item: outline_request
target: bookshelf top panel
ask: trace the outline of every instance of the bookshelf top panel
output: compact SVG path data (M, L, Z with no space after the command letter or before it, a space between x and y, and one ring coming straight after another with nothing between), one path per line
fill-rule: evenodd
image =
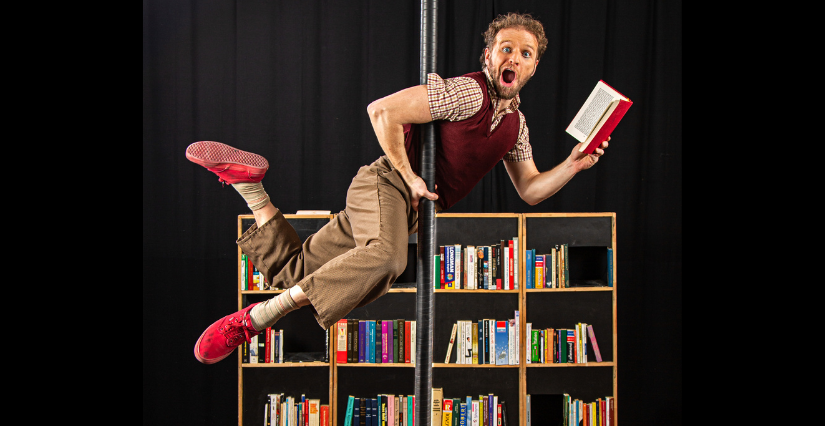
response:
M524 236L527 248L547 249L556 245L567 244L571 247L597 246L613 248L613 237L614 215L608 214L604 215L580 216L541 215L543 216L524 215Z

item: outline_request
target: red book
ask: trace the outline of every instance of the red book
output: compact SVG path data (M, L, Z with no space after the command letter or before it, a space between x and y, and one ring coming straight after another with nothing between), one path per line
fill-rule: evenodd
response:
M347 363L347 326L348 322L346 318L345 318L338 321L337 324L336 357L336 363Z
M411 341L411 322L406 320L405 325L405 346L404 363L411 363L411 352L410 354L411 344L416 343Z
M444 246L440 246L440 259L442 260L440 263L440 289L445 289L445 263L446 263L445 259Z
M320 422L319 426L329 426L329 406L327 405L321 405L320 410Z
M602 357L601 357L597 342L593 331L592 325L588 325L587 328L588 333L596 359L597 362L602 362Z
M265 330L265 363L269 363L272 362L271 355L270 357L271 342L271 338L272 334L271 331L271 327L267 327Z
M601 80L600 80L565 131L583 144L578 151L588 154L592 153L600 144L608 138L633 103L632 101Z
M513 259L514 254L513 252L514 248L514 244L513 240L508 240L509 260L509 283L510 281L509 288L511 289L515 289L514 284L514 257Z

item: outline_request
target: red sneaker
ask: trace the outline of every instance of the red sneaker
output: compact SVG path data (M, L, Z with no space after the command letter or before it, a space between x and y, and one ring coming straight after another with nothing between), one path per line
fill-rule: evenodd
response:
M198 339L194 348L194 354L197 360L205 364L213 364L222 360L231 354L244 340L249 344L251 337L261 333L252 327L249 312L257 303L253 303L242 310L218 320L207 328Z
M219 181L231 184L247 182L252 183L261 181L268 168L268 162L263 156L240 150L219 142L209 141L200 141L187 146L186 153L187 159L206 168L219 176Z

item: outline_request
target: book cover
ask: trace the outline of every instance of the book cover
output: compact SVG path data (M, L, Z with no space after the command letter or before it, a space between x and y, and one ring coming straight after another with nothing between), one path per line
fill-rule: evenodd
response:
M478 329L478 325L475 321L471 321L471 332L470 338L472 339L471 343L472 353L472 364L477 364L481 363L478 354L478 347L479 349L478 340L479 336Z
M520 314L518 310L514 310L515 330L514 336L515 334L515 351L514 349L515 356L515 360L514 364L517 365L520 363L520 347L521 349L520 342Z
M462 324L464 331L463 337L464 345L464 359L463 364L473 364L473 345L472 322L465 319Z
M442 425L443 397L443 388L433 388L432 391L431 421L433 426Z
M479 423L480 418L479 415L480 413L479 400L472 400L471 421L471 422L470 426L480 426Z
M534 271L535 279L535 288L545 288L544 273L544 269L545 259L544 255L535 255L535 249L532 249L533 254L532 254L535 261L535 266L534 264L535 272Z
M398 358L399 348L399 333L398 335L399 327L398 320L392 320L392 350L390 353L392 357L390 360L390 363L394 363L398 362L399 356Z
M496 365L510 365L509 356L509 349L508 345L509 335L509 321L496 321L496 350L495 348L496 355L496 359L495 361Z
M609 287L613 287L613 248L607 248L607 282Z
M265 339L264 348L265 353L264 360L265 363L269 363L273 362L272 354L271 352L273 348L272 345L272 331L271 327L267 327L263 333L261 333Z
M452 421L453 401L450 399L444 399L443 403L442 418L442 426L453 426Z
M308 422L308 426L320 426L320 399L307 399L308 412L308 416L307 418Z
M454 247L455 259L454 257L455 271L454 289L462 289L462 280L463 276L462 272L463 258L463 253L462 248L460 244L456 244Z
M466 402L460 402L459 406L460 408L459 426L468 426L467 423L467 406Z
M444 264L445 274L445 284L444 288L449 289L454 289L455 275L455 257L454 246L445 246L444 248L445 260Z
M467 289L475 289L475 279L476 261L475 263L476 253L475 246L469 245L466 248L466 262L467 266L466 269L467 271L466 275Z
M592 344L593 349L595 357L597 362L602 362L602 358L599 349L593 329L592 325L587 325L587 329L589 338Z
M336 359L336 363L347 363L347 319L342 319L337 322L337 336Z
M509 289L517 289L514 279L515 275L515 270L514 265L518 265L514 263L514 242L512 239L507 241L508 245L509 265L509 278L510 284Z
M411 363L411 345L415 343L411 338L411 321L405 321L405 327L404 334L405 332L404 361L406 363Z
M434 289L440 289L441 287L440 282L441 284L440 262L441 256L437 254L433 256L434 258L433 265L434 263L433 274Z
M320 411L319 426L330 426L329 420L329 416L330 408L328 404L324 404L320 406Z
M532 363L532 356L531 352L532 342L532 323L526 323L525 344L526 345L525 350L525 363L528 364Z
M391 322L386 320L382 320L381 323L382 330L381 335L381 357L382 363L389 363L389 354L388 352L392 349L389 347L388 336L388 330L390 334L389 337L391 340L391 330L389 330Z
M601 142L605 141L615 128L633 103L630 99L620 93L600 79L590 94L565 131L583 144L578 151L588 154L592 153Z
M446 355L444 363L449 363L451 355L451 354L454 344L457 331L457 323L454 323L452 329L450 338Z
M526 289L534 289L534 279L535 261L533 257L534 250L532 249L526 251L525 263L526 273Z
M363 363L367 362L365 357L366 355L366 338L367 334L366 327L368 322L360 320L358 322L358 363Z
M348 397L345 415L345 421L344 426L353 426L352 423L354 407L355 398L353 395L349 395Z

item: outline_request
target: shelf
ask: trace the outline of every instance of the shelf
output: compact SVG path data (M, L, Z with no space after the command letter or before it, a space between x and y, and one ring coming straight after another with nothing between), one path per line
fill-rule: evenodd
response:
M317 362L288 362L286 363L243 363L240 365L244 368L266 368L289 367L329 367L331 363Z
M613 287L576 287L572 288L557 288L535 289L525 289L525 292L530 293L537 292L535 293L548 292L580 292L603 291L609 292L613 291Z
M527 368L535 367L539 368L548 367L555 367L559 368L570 367L611 367L615 366L615 362L590 362L588 363L547 363L525 364Z
M501 365L481 364L483 365L471 364L433 363L433 368L519 368L519 365ZM408 363L347 363L345 364L339 363L335 365L339 368L346 367L401 367L414 368L416 364Z

